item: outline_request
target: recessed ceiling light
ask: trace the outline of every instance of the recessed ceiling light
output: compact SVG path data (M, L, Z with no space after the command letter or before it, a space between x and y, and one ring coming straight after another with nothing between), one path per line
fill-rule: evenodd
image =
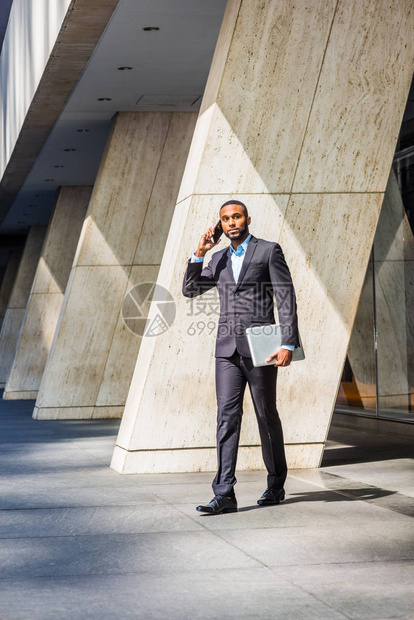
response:
M77 132L85 133L89 132L89 129L78 129Z
M64 168L64 166L62 165L54 165L54 168Z
M110 101L113 99L105 97L101 97L101 98L96 99L99 101Z
M129 71L133 69L133 67L127 66L122 66L117 68L119 69L117 70L122 71Z
M153 31L159 31L160 29L161 28L157 27L148 26L143 28L143 31L148 31L146 32Z
M77 150L74 148L65 148L64 151L67 152L74 152Z
M45 179L45 182L54 182L54 179Z

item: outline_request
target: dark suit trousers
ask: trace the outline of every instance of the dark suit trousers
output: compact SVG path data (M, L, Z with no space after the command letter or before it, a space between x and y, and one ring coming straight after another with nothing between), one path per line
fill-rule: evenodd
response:
M254 367L250 357L242 357L237 351L231 358L216 357L216 390L218 411L217 416L217 448L218 470L212 485L215 494L231 495L236 481L235 472L243 409L243 399L246 383L248 383L258 423L264 462L268 472L267 485L278 489L283 487L287 473L282 427L276 406L276 381L278 368L272 365L263 367Z

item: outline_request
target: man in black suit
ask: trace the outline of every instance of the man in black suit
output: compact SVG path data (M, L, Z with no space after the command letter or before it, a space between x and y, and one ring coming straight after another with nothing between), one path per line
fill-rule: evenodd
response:
M245 388L248 382L258 423L264 462L268 471L267 488L258 501L260 505L279 504L286 495L283 488L287 473L282 427L276 406L276 383L278 366L288 366L291 362L293 350L298 343L298 331L295 293L289 269L279 244L259 239L249 233L250 218L246 206L241 202L231 199L220 208L220 220L224 234L231 240L230 246L213 254L208 266L203 269L203 260L206 253L221 241L214 242L212 238L214 230L211 226L201 237L196 251L189 261L183 283L183 295L191 298L201 294L217 285L220 301L220 310L215 355L216 360L217 434L218 469L212 485L215 495L209 504L197 507L198 511L213 514L237 511L237 502L234 492L236 463L243 409L243 399ZM275 323L273 294L275 296L282 333L283 346L266 360L274 360L274 365L253 367L245 331L246 327Z

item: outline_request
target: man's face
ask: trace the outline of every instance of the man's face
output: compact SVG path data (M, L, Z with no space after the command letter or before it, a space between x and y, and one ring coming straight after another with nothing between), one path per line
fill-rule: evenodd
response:
M250 215L246 219L243 208L239 205L234 205L230 204L222 208L220 212L220 218L224 234L231 240L236 240L240 238L248 231L248 227L251 221Z

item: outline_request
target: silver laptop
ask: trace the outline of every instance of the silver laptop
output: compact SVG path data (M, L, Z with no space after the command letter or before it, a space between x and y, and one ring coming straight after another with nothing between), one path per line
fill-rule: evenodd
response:
M282 344L282 329L280 325L274 324L268 324L246 328L246 334L254 367L270 365L274 365L275 361L266 362L266 359L280 348ZM292 361L299 361L305 359L305 355L303 349L300 337L299 335L299 342L300 346L295 348L292 354Z

